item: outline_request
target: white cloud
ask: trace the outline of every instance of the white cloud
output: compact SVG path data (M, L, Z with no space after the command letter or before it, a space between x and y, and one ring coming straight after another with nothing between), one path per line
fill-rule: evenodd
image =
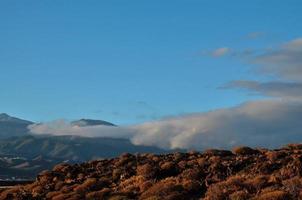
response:
M301 99L302 97L302 83L298 82L283 82L279 81L263 82L244 80L238 80L236 81L232 81L228 83L224 86L221 88L228 89L233 89L235 88L244 89L258 93L266 96L279 97L287 99Z
M222 47L217 49L216 49L211 52L210 54L214 57L221 57L228 54L229 52L230 54L230 48L226 47Z
M257 31L259 32L253 32L249 33L246 37L249 39L255 39L265 36L265 32Z

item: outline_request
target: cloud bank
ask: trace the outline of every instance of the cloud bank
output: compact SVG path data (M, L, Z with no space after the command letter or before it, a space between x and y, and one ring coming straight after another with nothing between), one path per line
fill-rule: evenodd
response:
M131 137L131 133L129 133L127 129L123 127L111 126L102 125L88 126L82 126L74 125L71 123L65 120L55 120L55 121L30 125L28 127L31 132L31 133L39 135L57 135L55 136L64 135L71 135L87 137L102 137L123 138L129 138Z
M155 145L166 148L187 148L191 149L218 148L228 148L239 145L259 146L268 147L276 147L286 143L302 141L302 124L300 120L302 116L302 102L298 101L266 100L268 101L259 101L246 103L233 108L222 109L213 111L206 113L198 113L186 116L178 117L160 121L147 123L133 127L137 132L131 140L136 144Z
M124 127L107 127L103 126L85 127L79 127L71 125L65 121L58 121L50 123L34 125L30 127L32 133L39 134L70 135L75 135L91 137L117 137L127 138L135 144L142 145L152 145L168 149L181 148L201 150L207 148L229 148L240 145L247 145L257 147L278 147L287 143L293 143L302 142L302 55L302 39L299 38L292 41L285 43L274 49L265 49L259 54L247 54L244 58L254 63L256 68L263 74L272 75L276 77L274 81L265 82L246 80L236 80L226 84L224 87L230 89L238 88L261 94L262 95L272 97L268 100L261 100L244 103L235 107L215 110L203 113L197 113L165 119ZM221 48L212 52L212 56L219 57L225 55L229 52L229 48Z
M50 123L34 125L30 126L31 131L36 134L71 135L75 135L89 137L103 137L126 138L138 145L152 145L167 149L181 148L201 150L207 148L230 148L234 146L242 145L272 147L277 147L286 143L302 141L302 125L301 121L302 115L302 101L266 100L246 103L233 108L221 109L205 113L197 113L189 115L177 117L125 127L98 126L84 127L73 126L65 121L57 121Z

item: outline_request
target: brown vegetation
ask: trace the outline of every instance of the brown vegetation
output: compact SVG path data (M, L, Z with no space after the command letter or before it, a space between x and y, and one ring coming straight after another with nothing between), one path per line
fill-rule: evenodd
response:
M53 170L41 172L34 183L5 190L0 193L0 199L51 199L55 200L66 199L106 199L110 200L139 199L157 200L166 199L174 200L190 199L219 200L287 200L302 199L302 145L296 145L292 144L278 150L255 149L244 147L235 148L231 151L210 149L202 153L194 152L168 154L164 155L142 154L133 155L129 154L123 154L119 158L102 160L73 165L63 164L55 166Z

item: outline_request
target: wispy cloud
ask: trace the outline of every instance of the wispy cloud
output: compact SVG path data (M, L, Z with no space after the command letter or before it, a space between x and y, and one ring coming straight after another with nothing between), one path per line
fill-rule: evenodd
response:
M264 32L259 31L257 32L252 32L246 35L246 38L249 39L255 39L260 38L265 36L267 34Z
M302 83L298 82L280 82L282 81L263 82L244 80L238 80L236 81L232 81L223 86L222 88L227 89L245 89L249 91L253 91L259 94L267 96L286 98L286 99L291 98L302 98Z
M221 57L227 55L229 52L230 54L231 49L227 47L220 47L222 48L218 48L210 52L210 55L214 57Z
M245 89L249 91L255 92L266 96L277 97L288 99L301 99L302 97L302 38L299 38L286 42L274 48L266 49L262 49L260 53L256 53L244 56L243 59L256 65L255 67L256 71L260 72L261 74L266 75L274 76L275 80L267 82L254 81L246 80L238 80L232 81L224 85L222 88L229 89Z
M261 54L254 57L250 58L256 64L260 65L259 71L265 74L269 74L277 76L277 77L295 81L302 81L302 38L298 38L288 42L276 48L266 50Z

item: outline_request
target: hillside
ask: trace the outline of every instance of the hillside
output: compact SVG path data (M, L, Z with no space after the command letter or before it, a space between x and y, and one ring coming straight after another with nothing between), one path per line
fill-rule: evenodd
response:
M28 158L11 155L0 155L0 181L7 180L13 181L14 180L33 180L38 173L44 170L49 169L50 169L55 165L63 161L61 160L57 160L44 158L41 156L32 159L28 159Z
M8 114L3 113L1 114L0 115L0 139L6 138L14 136L21 136L25 135L29 133L29 131L27 127L32 124L33 124L33 122L13 117L8 115Z
M55 165L61 162L74 163L82 162L94 159L115 157L125 152L138 153L147 153L145 152L161 153L165 152L164 150L154 147L133 145L130 141L125 139L103 138L90 138L70 136L35 136L27 135L29 136L18 137L14 137L0 140L0 179L10 179L15 178L20 179L34 179L37 174L43 170L52 168Z
M51 199L55 200L64 199L108 199L112 200L131 199L144 199L155 200L165 199L176 200L180 199L233 200L247 199L260 200L289 200L302 198L302 170L302 145L289 145L281 149L271 150L242 147L235 148L232 152L224 150L208 150L202 153L194 152L159 155L149 154L124 154L114 159L97 160L75 165L61 164L54 167L52 171L43 171L34 183L3 191L0 196L2 200L11 198L20 199Z
M16 137L0 140L0 154L11 154L29 158L31 159L40 156L56 159L64 160L81 161L85 161L93 159L102 158L108 158L117 156L125 152L134 153L142 153L146 152L161 153L165 152L163 150L156 147L133 145L130 141L126 139L108 138L98 137L100 138L92 138L73 136L33 136L29 135L22 137Z

